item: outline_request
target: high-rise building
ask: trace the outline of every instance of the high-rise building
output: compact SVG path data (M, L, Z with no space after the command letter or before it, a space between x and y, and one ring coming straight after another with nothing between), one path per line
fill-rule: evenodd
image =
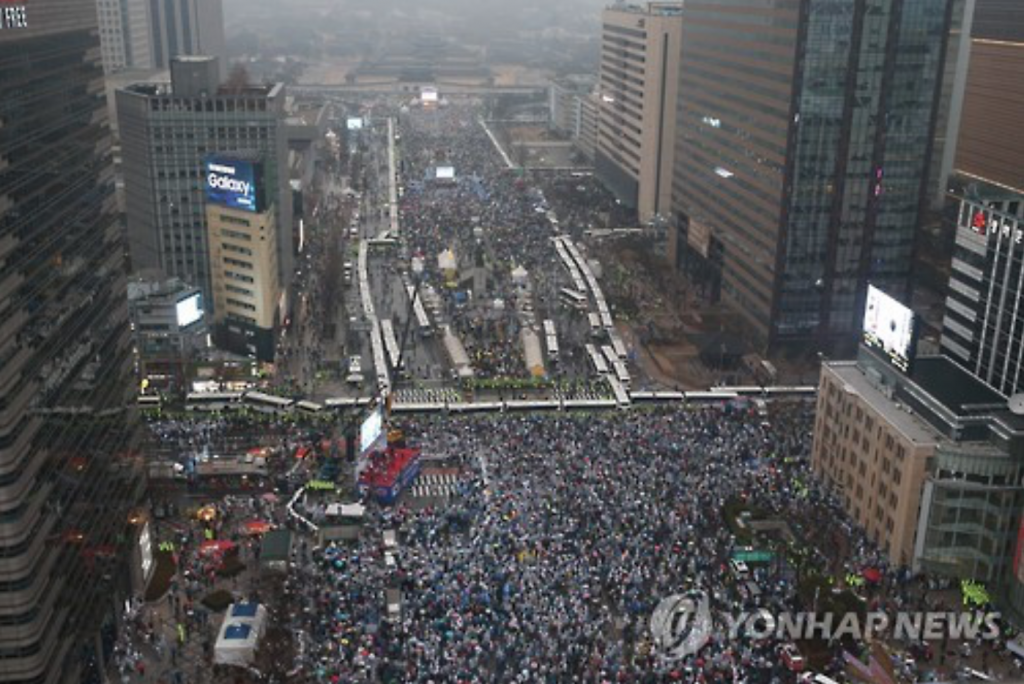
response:
M97 7L102 61L105 73L109 74L128 69L150 69L154 66L151 40L151 25L149 13L150 8L148 0L97 0Z
M223 7L222 0L148 0L152 31L152 46L155 68L169 69L174 57L206 55L218 57L221 78L226 74L228 65L225 40Z
M591 75L573 75L554 80L549 88L549 113L552 128L573 138L578 138L582 124L581 102L591 93L596 83L596 79Z
M671 187L675 131L682 2L650 2L642 6L618 4L603 10L602 43L598 90L597 142L595 156L595 173L623 204L636 210L640 221L647 221L657 215L669 215L671 202Z
M953 0L689 0L684 4L673 196L684 268L700 274L741 313L752 332L767 346L788 342L823 344L855 338L869 278L894 294L907 291L921 206L925 199Z
M143 589L139 559L142 516L135 515L144 484L140 464L133 455L139 431L134 419L131 344L127 313L123 227L116 212L95 4L70 0L35 0L25 3L5 3L0 14L0 301L0 682L66 683L100 679L103 657L113 645L118 613L126 595Z
M596 134L596 109L593 98L593 92L597 79L591 75L574 75L554 80L550 86L549 105L550 125L556 131L570 138L580 152L589 159L593 159L593 146L580 142L583 137L589 135L593 138Z
M269 188L277 226L279 281L287 286L293 266L291 189L288 184L284 85L220 84L216 57L181 57L172 61L171 84L138 84L119 90L116 94L121 144L130 253L134 270L155 268L202 289L205 303L216 311L211 281L206 206L206 173L204 164L208 156L225 151L263 153L264 165L274 169L275 186Z
M207 223L209 231L215 333L219 347L262 361L273 362L275 349L275 336L282 291L278 265L279 261L276 216L273 205L275 198L264 191L266 187L276 187L275 168L265 165L260 154L225 154L207 158ZM245 188L241 191L224 187L233 185Z
M1019 161L1024 153L1024 139L1019 126L1022 104L1014 94L1024 87L1024 7L1019 3L1001 3L995 0L977 0L972 35L954 170L958 177L958 186L977 184L983 196L1010 193L1024 196L1024 172Z
M1024 203L1019 198L1011 201L985 201L965 199L961 202L942 333L942 351L987 384L1008 396L1024 390L1024 310L1021 306L1024 295Z

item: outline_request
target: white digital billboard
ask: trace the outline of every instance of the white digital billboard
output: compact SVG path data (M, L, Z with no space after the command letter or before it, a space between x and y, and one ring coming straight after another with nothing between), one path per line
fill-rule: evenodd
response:
M203 314L201 303L201 293L196 293L186 298L181 300L176 303L176 311L177 325L181 328L189 326L198 321L202 318Z
M869 285L862 327L864 344L868 347L879 351L885 355L893 366L904 372L909 372L913 358L917 323L916 317L912 310L873 285Z
M454 179L455 175L455 171L453 167L449 166L441 166L436 168L436 179L443 180L449 180Z
M351 131L356 130L361 130L363 127L363 119L356 117L348 117L346 123L347 129Z
M436 88L428 87L422 89L421 94L421 99L423 103L437 103L438 99L438 91Z
M145 581L149 580L154 564L151 530L148 522L146 522L141 531L139 539L140 561L143 579Z
M364 420L360 428L360 446L359 450L362 455L374 448L381 436L383 431L383 412L382 408L378 407Z

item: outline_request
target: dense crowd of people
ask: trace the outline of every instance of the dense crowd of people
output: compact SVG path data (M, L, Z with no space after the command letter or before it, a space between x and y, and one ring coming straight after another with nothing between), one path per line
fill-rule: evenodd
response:
M725 605L739 600L726 578L734 541L722 511L734 499L794 521L811 509L822 512L800 530L811 540L857 539L832 500L808 480L798 493L793 483L804 477L810 430L809 406L795 404L769 425L745 411L679 410L621 415L529 416L452 420L419 419L405 426L407 434L432 456L461 462L467 478L463 496L451 507L377 511L356 545L332 545L303 553L291 583L308 607L293 627L308 633L313 647L303 657L312 681L491 682L654 681L702 672L708 681L772 681L783 668L769 644L734 643L717 633L700 655L678 663L661 662L646 627L652 610L663 597L698 586L712 592ZM764 605L788 606L796 599L793 581L764 569L755 571L765 590ZM381 531L394 528L400 533L399 567L390 571L382 560ZM870 545L861 541L848 545L847 562L885 567ZM390 622L382 618L384 590L390 586L402 590L401 620Z
M520 170L507 168L479 119L479 103L468 102L427 109L415 108L401 115L404 191L401 203L403 237L413 253L425 254L425 281L445 298L442 324L449 323L463 342L478 378L526 377L528 371L520 331L525 326L539 327L539 319L550 318L559 321L559 329L582 339L586 325L558 304L558 290L572 284L553 250L551 238L560 230L578 238L599 213L613 214L614 200L589 177L576 178L563 171L534 176ZM458 281L452 283L437 262L437 255L451 249L458 263ZM436 179L437 167L453 167L454 179ZM565 364L584 374L587 369L580 356ZM517 267L525 268L526 280L516 282L512 274Z

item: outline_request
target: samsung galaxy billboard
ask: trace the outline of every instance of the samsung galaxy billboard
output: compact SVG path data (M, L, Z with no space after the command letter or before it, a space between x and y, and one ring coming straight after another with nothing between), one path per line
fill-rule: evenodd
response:
M258 163L219 156L206 158L205 167L205 184L207 201L228 208L256 212L263 210L259 187L260 174Z

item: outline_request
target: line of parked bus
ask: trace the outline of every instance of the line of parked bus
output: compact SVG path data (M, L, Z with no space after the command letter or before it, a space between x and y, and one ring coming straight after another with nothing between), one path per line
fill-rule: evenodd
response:
M613 374L607 378L615 391L615 399L584 400L580 399L510 400L490 402L456 403L394 403L391 410L396 413L417 413L443 411L454 413L529 410L578 410L592 408L618 408L662 404L710 404L749 399L809 398L816 394L816 386L744 386L712 388L704 391L627 391ZM202 412L225 411L248 407L265 413L281 415L293 413L318 414L322 412L368 407L374 400L369 397L329 398L322 403L276 396L257 391L204 393L189 394L186 400L186 410ZM140 407L153 407L161 405L159 397L146 395L138 397ZM605 362L604 354L587 344L587 351L593 361Z
M545 342L547 350L548 360L553 363L559 362L559 348L556 328L553 320L545 319L542 324L545 338Z

